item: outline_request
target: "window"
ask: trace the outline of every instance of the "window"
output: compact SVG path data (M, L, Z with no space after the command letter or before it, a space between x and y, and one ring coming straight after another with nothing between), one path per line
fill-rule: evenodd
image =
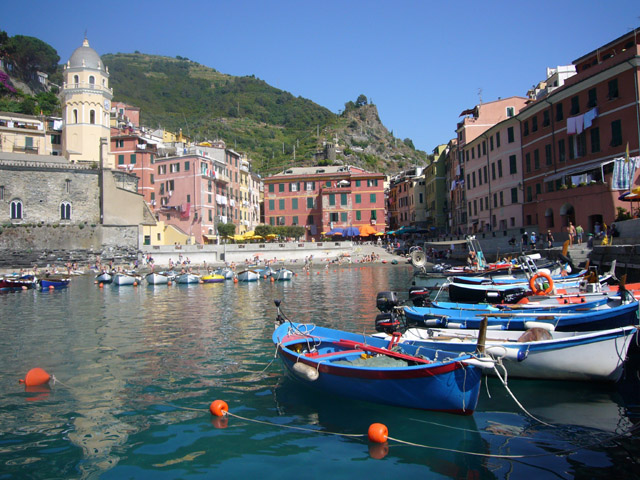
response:
M526 153L525 156L525 169L527 173L531 172L531 162L530 153Z
M130 164L136 164L136 154L131 154L130 157Z
M189 171L190 169L190 162L186 161L184 164L184 169L185 171Z
M486 141L483 141L482 144L482 155L486 155Z
M331 181L326 181L325 183L325 187L328 188L332 187L331 186Z
M95 110L90 110L90 124L95 124Z
M543 119L542 126L545 127L549 126L550 124L550 110L545 110L543 113Z
M622 145L622 135L621 120L616 120L611 123L611 128L612 136L610 146L617 146Z
M504 200L503 191L500 191L499 194L499 198L500 206L503 206L504 204Z
M356 180L355 182L355 186L358 187L362 186L361 185L361 181L360 180Z
M283 183L279 184L278 185L279 189L277 190L280 192L285 192L285 184Z
M536 186L535 191L536 189L536 195L542 194L541 193L541 183L536 183L535 188Z
M502 172L502 161L500 158L497 162L498 170L498 177L501 178L502 178L503 173Z
M496 165L497 164L493 163L491 165L492 176L492 180L496 180Z
M532 196L532 190L531 186L528 186L526 191L527 193L527 202L531 202L533 197Z
M500 132L496 132L496 148L500 148Z
M187 195L186 198L186 202L189 203L191 202L190 195ZM174 188L170 189L173 190L173 189Z
M476 171L472 172L472 187L475 188L476 188L476 177L475 172Z
M297 192L300 190L300 186L299 182L293 182L289 184L289 191L292 192Z
M534 169L536 170L540 169L540 162L539 151L540 150L536 149L534 151Z
M315 182L311 181L313 182L306 182L306 191L314 191L315 189Z
M292 201L292 210L297 210L298 208L298 200L297 198L293 198Z
M285 199L279 199L279 210L285 210Z
M562 103L558 103L556 106L556 121L560 121L563 120L564 116L563 115L563 107Z
M545 162L547 166L550 165L552 165L552 151L551 144L547 144L546 146L545 144Z
M89 78L89 83L90 85L94 85L95 83L95 77L92 75L90 75Z
M79 82L79 77L78 75L74 75L73 79L74 83L77 87L77 85Z
M513 117L515 114L515 108L513 107L507 107L506 109L506 113L507 117Z
M0 186L0 200L4 200L4 186Z
M361 194L356 194L355 197L355 202L356 204L360 204L361 202Z
M619 95L618 86L618 81L617 79L613 79L608 82L608 99L611 100L617 99Z
M341 212L340 215L340 221L344 223L348 222L347 221L347 212Z
M22 219L23 217L23 206L21 201L19 200L15 200L11 202L10 207L10 211L11 219Z
M597 97L596 88L593 88L588 90L588 95L587 108L592 108L596 106L597 106Z
M271 217L269 218L270 224L271 225L273 225L271 226L275 225L275 217Z
M490 150L493 151L494 149L494 141L493 136L489 138L490 142Z
M371 210L371 214L370 219L373 220L377 220L377 211L375 210Z
M511 203L513 204L517 204L518 202L518 191L517 187L515 187L511 189Z
M532 126L531 128L532 132L536 132L538 129L538 121L537 116L533 116L531 120L532 120Z
M334 213L330 213L329 218L331 222L337 222L338 220L338 213L336 212L332 212Z
M571 98L571 109L570 114L572 115L576 115L580 113L579 96L575 96Z
M341 196L341 205L347 205L347 195L346 193L342 193Z
M370 194L370 202L371 204L375 204L376 202L376 195L377 194L374 193Z
M175 164L170 164L170 172L172 173L176 173L180 171L180 164L178 163L173 163ZM206 172L206 167L205 170Z
M586 141L586 132L582 132L582 133L576 136L577 150L578 157L582 157L586 156L587 152Z
M494 193L493 196L493 205L495 209L498 205L497 197L497 193Z
M208 212L208 220L211 221L214 219L212 218L213 214L211 209L209 209Z
M478 185L482 185L483 181L482 183L482 170L480 170L482 169L478 170Z
M124 165L124 155L122 154L120 155L118 155L118 165Z
M568 143L569 149L569 159L574 159L575 157L575 146L574 139L570 139Z
M484 182L487 183L488 183L488 171L487 166L485 166L483 167L484 175Z
M529 127L528 120L525 120L523 123L523 136L528 136L529 134Z
M275 191L275 185L273 184L269 184L269 188L268 189L269 193L274 193Z
M512 143L515 141L514 136L514 127L508 127L507 131L508 137L508 143Z
M313 209L314 207L314 199L310 197L308 197L307 200L307 208L309 209Z
M335 194L329 194L329 205L334 206L335 204Z
M71 204L68 202L62 202L60 206L60 211L61 217L60 215L61 220L70 220L71 218Z
M271 211L275 210L275 200L269 200L269 210Z
M116 142L116 148L124 148L124 140L120 139L117 139Z
M79 110L75 109L73 111L73 123L78 123L78 111Z
M600 152L600 145L599 128L595 127L590 130L591 150L592 153Z
M359 210L358 209L355 213L355 217L357 221L360 221L361 219L361 211Z
M566 140L562 139L558 141L558 144L559 162L565 162L566 160L566 152L565 141Z

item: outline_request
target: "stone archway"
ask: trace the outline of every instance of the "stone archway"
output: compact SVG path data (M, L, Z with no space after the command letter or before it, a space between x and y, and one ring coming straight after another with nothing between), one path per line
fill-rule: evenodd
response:
M569 203L564 203L561 207L559 212L561 217L561 226L565 227L569 225L570 222L575 224L575 210L573 206Z

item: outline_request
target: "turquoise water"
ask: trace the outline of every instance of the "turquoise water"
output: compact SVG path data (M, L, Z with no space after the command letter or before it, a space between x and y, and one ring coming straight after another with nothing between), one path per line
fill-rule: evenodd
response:
M0 294L0 479L49 478L167 478L234 478L253 474L261 478L302 477L352 478L354 474L383 478L403 476L426 478L640 478L640 443L637 438L619 437L640 421L638 366L627 370L624 381L616 386L560 382L508 381L511 391L532 415L551 425L543 425L521 411L498 380L489 379L483 387L476 414L466 417L354 402L309 391L284 377L271 338L275 315L274 298L283 299L283 309L293 320L371 333L376 312L375 293L382 290L406 291L412 270L406 266L376 266L343 268L295 277L292 282L120 287L97 288L91 276L75 278L68 289L47 292L27 291ZM48 392L28 392L17 382L33 367L42 367L59 380ZM371 445L363 435L374 421L386 424L391 437L431 447L423 448L390 442L387 446ZM219 422L207 412L210 402L224 399L235 416Z

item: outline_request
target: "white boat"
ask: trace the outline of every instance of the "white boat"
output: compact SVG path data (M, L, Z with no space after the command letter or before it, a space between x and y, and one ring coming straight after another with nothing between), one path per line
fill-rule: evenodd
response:
M252 270L246 270L239 272L237 275L238 281L245 282L251 282L256 281L260 278L260 274Z
M110 283L113 281L113 277L109 272L103 271L96 276L96 281L99 283Z
M113 283L119 286L132 285L136 285L140 283L141 277L129 273L117 272L113 277Z
M486 353L503 364L508 377L566 380L595 381L616 382L621 376L628 351L639 328L634 325L606 330L587 332L551 332L534 329L526 331L499 331L487 330L485 346ZM430 329L410 328L402 336L400 342L446 351L461 352L474 352L477 346L478 330L456 329ZM504 372L498 367L500 374L504 376ZM496 374L492 370L488 374Z
M294 275L292 271L288 269L284 268L279 268L272 273L272 277L277 281L283 281L290 280L292 279Z
M190 273L182 273L184 274L179 274L176 278L176 282L180 284L189 284L200 283L200 276Z
M222 267L224 268L219 268L214 270L213 273L217 275L222 275L225 279L226 280L232 280L234 277L234 273L231 269L227 267Z
M161 285L168 284L170 280L172 280L175 276L171 276L166 273L162 272L158 273L152 272L148 274L145 277L148 284L155 285Z

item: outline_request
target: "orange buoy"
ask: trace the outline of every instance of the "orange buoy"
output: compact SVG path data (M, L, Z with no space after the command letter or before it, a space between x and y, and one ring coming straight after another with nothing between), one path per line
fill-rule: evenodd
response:
M28 387L42 385L46 384L50 381L51 377L44 369L37 367L30 370L27 374L24 379L19 380L20 383L24 383Z
M171 280L168 280L167 285L171 285L172 284Z
M272 283L276 281L275 280L274 277L271 277L270 280Z
M137 286L138 285L137 281L134 281L133 286Z
M524 297L517 301L517 304L527 304L529 303L529 299L526 297Z
M53 285L49 285L48 289L51 290L53 290L55 287Z
M368 436L369 440L375 443L385 443L388 438L388 431L387 427L383 424L379 423L371 424L368 430Z
M102 284L101 282L99 285L99 288L103 288L104 286L103 282Z
M237 277L236 278L235 277L233 281L235 282L233 283L238 283L238 281Z
M224 416L228 410L228 406L227 403L222 400L216 400L211 403L209 409L211 413L211 414L215 416L220 417Z

